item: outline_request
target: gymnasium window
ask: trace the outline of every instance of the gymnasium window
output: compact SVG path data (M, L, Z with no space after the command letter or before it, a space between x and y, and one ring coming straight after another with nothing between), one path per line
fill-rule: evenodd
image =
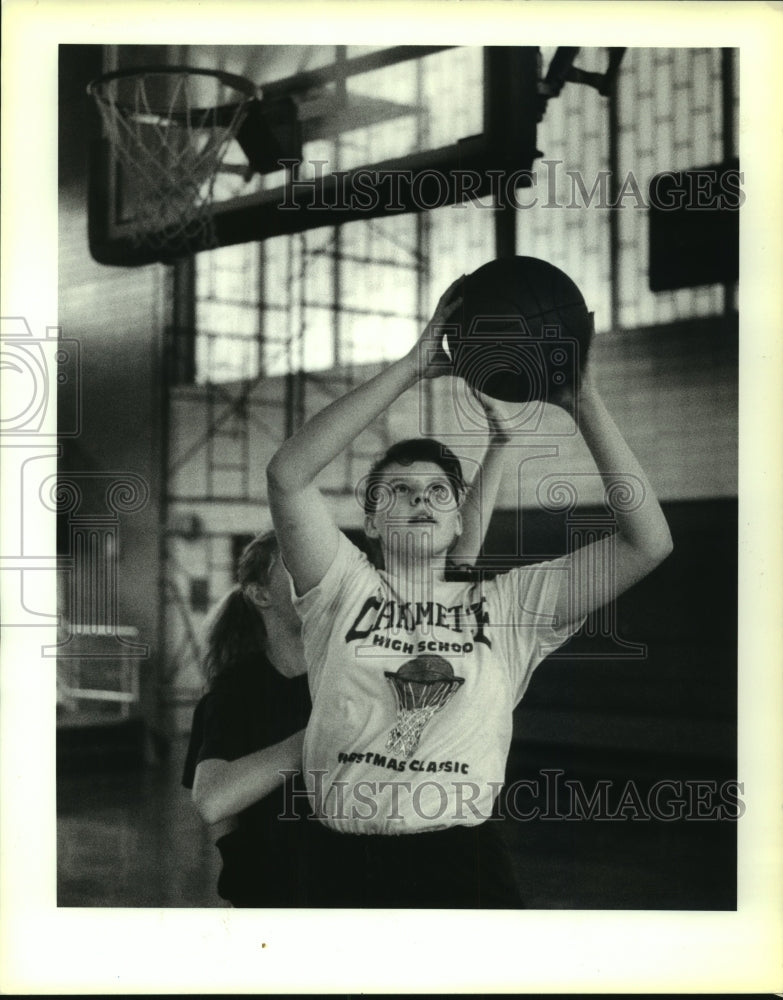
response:
M458 273L470 271L494 256L493 212L469 205L370 220L201 253L191 265L195 346L192 367L179 365L180 379L201 384L229 382L368 364L399 357L414 341L441 293ZM566 169L580 170L588 184L613 163L620 177L632 170L643 192L654 173L716 163L733 153L726 135L737 135L737 60L727 76L720 49L629 49L623 59L614 114L618 129L610 140L610 103L590 89L570 83L550 105L539 129L539 145L548 160L559 160L558 199L568 200L573 190ZM647 212L633 207L614 212L596 207L551 212L541 207L517 211L517 253L546 257L573 277L595 310L597 330L629 329L721 313L726 306L726 290L720 284L653 294L647 286ZM480 129L472 95L482 88L481 49L461 48L348 79L348 86L373 97L410 103L412 114L343 131L335 140L318 140L305 150L305 160L324 159L342 169L422 148L431 148ZM603 69L605 52L583 49L576 62L584 68ZM455 79L464 88L458 100L453 93ZM263 181L278 186L279 176Z
M492 256L491 212L474 224L456 209L359 221L199 254L192 264L194 351L191 380L201 384L249 380L301 371L315 373L339 367L374 363L398 357L416 338L433 305L447 269L433 264L434 248L441 247L449 266L455 240L464 242L468 229L485 232L477 264ZM381 106L404 105L409 111L359 127L347 126L335 139L314 141L305 145L301 177L306 179L308 162L327 159L330 169L346 169L447 144L457 137L482 131L483 55L481 48L457 48L347 78L347 90ZM350 58L365 50L336 48L336 58ZM281 175L270 175L263 182L273 188L281 184Z
M626 49L618 76L615 108L617 129L611 137L609 102L597 99L585 88L567 84L559 98L550 102L538 133L538 145L553 166L538 162L540 203L546 202L551 178L559 205L573 200L574 184L566 171L580 171L589 191L600 174L614 168L618 185L631 175L645 195L651 178L659 172L707 166L736 155L732 137L737 135L738 105L738 63L736 57L724 63L721 49L638 49ZM517 213L517 252L543 257L565 270L579 285L595 312L597 331L645 327L723 313L725 290L720 284L653 293L648 286L648 213L631 194L616 211L596 207L597 197L591 207L558 212L539 205ZM599 50L582 49L576 61L581 68L601 71L607 57Z

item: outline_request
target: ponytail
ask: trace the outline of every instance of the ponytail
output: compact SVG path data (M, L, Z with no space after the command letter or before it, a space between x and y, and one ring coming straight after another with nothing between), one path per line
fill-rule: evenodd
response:
M218 676L228 669L242 668L257 661L265 653L266 631L262 616L245 595L240 587L236 586L226 596L216 608L207 630L204 666L207 683L211 687Z
M244 669L258 664L258 659L264 655L267 635L263 617L248 595L246 590L252 583L267 584L271 567L278 553L277 541L273 531L255 537L245 548L240 557L237 570L237 584L217 606L207 627L204 667L207 683L210 688L220 674L229 669Z

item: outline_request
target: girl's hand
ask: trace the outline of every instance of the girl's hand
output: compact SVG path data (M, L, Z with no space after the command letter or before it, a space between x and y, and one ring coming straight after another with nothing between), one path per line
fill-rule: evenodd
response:
M502 417L497 404L492 398L471 387L470 391L479 403L484 411L489 430L489 446L501 446L511 441L511 435L504 429Z
M564 409L578 424L579 412L579 404L597 391L592 375L592 368L591 357L589 356L582 371L575 373L575 387L573 382L556 391L545 401Z
M452 318L462 304L463 300L461 293L464 274L450 285L440 298L432 317L425 328L411 354L415 354L419 369L419 378L436 378L445 375L453 374L453 360L445 350L443 342L444 338L443 325Z
M592 378L592 352L590 348L593 344L591 335L586 357L580 371L575 373L574 380L563 387L552 392L545 401L564 409L573 419L578 421L578 402L597 391ZM594 315L590 313L591 325L594 321Z

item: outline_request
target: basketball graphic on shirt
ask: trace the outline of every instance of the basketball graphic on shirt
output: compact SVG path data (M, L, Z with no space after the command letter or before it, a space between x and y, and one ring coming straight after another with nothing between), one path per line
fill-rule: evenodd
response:
M394 690L397 708L397 720L390 733L386 745L387 749L407 759L414 753L418 746L424 727L434 714L442 709L464 682L464 678L455 676L451 664L439 655L422 655L406 662L396 672L386 671L385 675Z

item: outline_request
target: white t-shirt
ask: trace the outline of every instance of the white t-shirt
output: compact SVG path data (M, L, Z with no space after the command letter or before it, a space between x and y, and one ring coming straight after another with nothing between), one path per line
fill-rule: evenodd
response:
M414 595L401 594L398 582L372 564L342 533L335 559L320 584L294 602L303 624L303 640L313 705L303 750L305 778L317 812L326 825L341 832L376 834L410 833L459 825L477 825L490 817L494 800L502 786L512 733L512 711L522 698L536 665L578 629L579 623L557 628L552 615L567 568L565 558L515 569L484 582L419 582ZM430 665L454 678L433 684L408 684L395 674Z

